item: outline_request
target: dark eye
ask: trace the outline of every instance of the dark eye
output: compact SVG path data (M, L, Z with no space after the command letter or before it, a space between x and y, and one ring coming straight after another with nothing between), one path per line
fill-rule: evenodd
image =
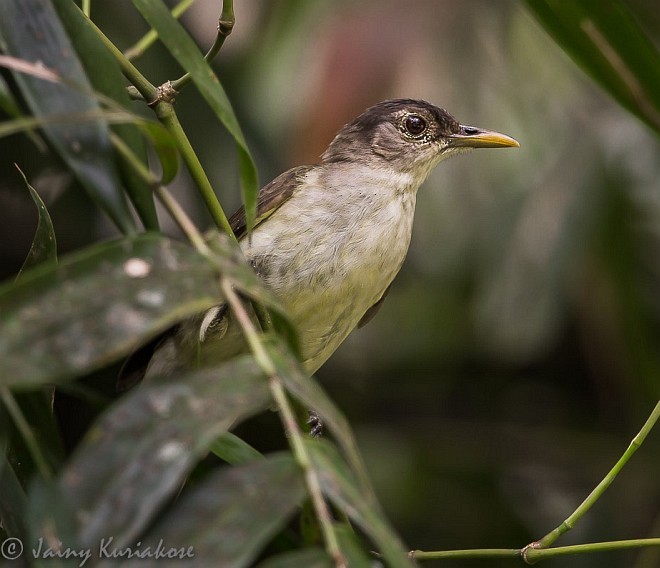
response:
M407 116L404 123L405 130L412 136L418 136L422 134L426 129L427 125L425 120L421 116L414 114L410 114L412 115Z

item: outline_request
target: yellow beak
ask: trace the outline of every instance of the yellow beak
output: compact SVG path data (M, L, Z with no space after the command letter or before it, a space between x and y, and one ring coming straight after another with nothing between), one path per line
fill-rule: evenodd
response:
M473 126L460 125L460 133L449 135L450 146L461 147L486 148L511 147L520 147L520 144L514 139L506 135L494 131L484 130Z

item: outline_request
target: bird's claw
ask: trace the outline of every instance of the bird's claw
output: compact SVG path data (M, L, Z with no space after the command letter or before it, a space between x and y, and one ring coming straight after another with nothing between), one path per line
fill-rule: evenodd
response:
M310 427L309 435L313 438L321 437L323 433L323 423L320 417L315 411L309 410L307 423Z

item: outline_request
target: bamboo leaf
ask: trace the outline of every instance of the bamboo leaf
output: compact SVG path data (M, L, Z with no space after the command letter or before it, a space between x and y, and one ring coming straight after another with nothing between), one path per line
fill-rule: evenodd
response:
M348 566L352 568L373 568L374 564L373 560L369 558L368 554L363 548L363 544L358 540L357 536L350 526L346 525L336 525L335 529L338 539L341 551L347 561Z
M403 544L387 522L377 502L369 495L364 493L351 472L347 467L334 447L325 441L308 439L304 441L311 457L314 468L318 475L322 491L376 543L382 556L388 562L388 566L397 567L409 567L413 565L408 558Z
M308 407L318 413L325 427L329 429L337 440L359 480L361 491L373 498L373 492L348 421L316 381L306 375L279 337L271 335L263 342L278 371L278 374L288 391Z
M29 184L25 175L19 168L17 168L23 179L37 208L38 216L38 221L37 226L30 250L19 273L19 277L24 270L39 264L54 265L57 261L57 248L54 228L48 210L35 189Z
M141 343L163 331L181 319L217 304L221 300L217 286L217 269L208 259L185 245L154 234L146 234L139 237L101 244L63 258L57 267L39 267L25 273L17 284L8 283L0 288L0 384L22 387L68 379L100 367L130 352Z
M215 255L211 256L216 261L223 272L223 277L243 293L268 309L273 321L276 331L280 334L295 353L299 355L299 338L297 330L291 321L281 304L247 263L239 246L224 234L217 231L210 231L206 236L207 243Z
M124 80L117 61L100 39L81 10L70 0L53 0L54 6L74 46L94 90L108 97L129 111L131 110L131 102L126 89ZM121 171L127 192L146 230L158 230L158 220L152 192L148 184L130 168L122 166ZM113 125L112 130L130 147L134 154L140 157L143 163L147 163L146 147L138 129L133 124Z
M0 5L0 32L9 54L29 62L37 62L54 71L68 83L78 85L81 89L74 89L62 82L43 81L32 76L14 72L15 79L28 105L35 116L39 117L98 109L98 102L87 93L91 91L91 87L73 47L51 3L46 0L4 0ZM106 124L98 121L93 123L57 124L44 125L43 130L52 145L89 194L124 233L134 233L135 226L120 186Z
M242 194L248 220L248 227L252 227L255 218L258 187L257 172L245 140L226 93L208 62L204 58L193 40L169 11L161 0L133 0L133 3L148 23L158 34L160 39L171 54L186 71L190 73L201 94L211 109L234 138L237 144Z
M621 0L583 0L571 2L560 0L525 0L528 7L548 32L576 63L624 107L660 134L660 52L638 23L630 6Z
M147 385L130 393L107 411L89 431L71 462L64 471L61 481L78 521L78 539L82 546L97 547L102 538L113 537L113 546L126 546L142 532L153 515L176 490L197 459L207 452L214 440L236 422L267 406L269 399L267 387L262 372L250 356L244 356L222 366L193 372L166 383ZM191 524L175 514L168 526L175 537ZM210 538L211 526L204 531L204 538ZM156 533L162 539L165 533Z
M309 568L332 568L333 564L330 558L323 550L316 548L297 550L277 555L270 558L258 564L256 568L298 568L302 567Z
M238 467L227 467L212 475L193 491L183 497L143 539L143 545L155 547L161 538L169 547L179 549L190 549L196 565L223 568L240 568L249 566L264 546L283 526L305 496L305 488L300 470L290 455L279 454ZM138 568L145 565L142 559L129 563L128 567ZM157 567L161 563L153 559L145 566Z
M0 524L8 537L23 538L27 535L27 528L25 522L26 497L22 487L5 454L5 440L0 440L0 448L2 451L0 454Z
M238 465L248 463L255 460L259 460L265 458L262 454L247 443L230 432L221 435L210 447L210 451L228 463L234 465Z
M162 169L160 182L164 185L169 184L175 177L178 171L179 163L179 156L175 141L171 135L160 123L146 121L137 124L142 133L150 140L159 159Z

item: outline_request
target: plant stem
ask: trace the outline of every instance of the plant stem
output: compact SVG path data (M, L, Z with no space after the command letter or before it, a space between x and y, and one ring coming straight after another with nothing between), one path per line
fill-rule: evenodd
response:
M235 17L233 9L233 0L224 0L221 14L218 23L217 34L214 43L205 56L206 62L211 62L218 54L225 40L231 33L235 23ZM175 91L180 91L184 86L190 82L191 78L190 72L185 74L170 84Z
M157 31L151 28L145 35L132 46L124 51L124 56L129 60L135 59L141 56L159 37ZM181 0L171 11L172 16L177 20L196 0Z
M160 100L156 105L154 109L158 118L172 135L198 189L206 204L207 208L217 227L228 235L235 241L235 237L228 220L218 200L207 176L178 119L171 103Z
M418 560L455 559L496 558L506 557L510 558L519 557L527 564L533 564L541 560L559 556L630 549L636 548L660 546L660 538L643 539L602 542L543 549L543 548L526 547L522 549L474 549L464 550L430 551L413 550L410 554L411 558Z
M466 550L427 551L418 550L410 551L409 556L414 559L419 560L454 559L498 558L507 557L521 557L522 553L520 549L468 549Z
M294 413L281 381L278 376L276 367L270 356L260 340L257 330L241 301L229 282L223 279L221 283L221 287L232 310L242 328L247 341L255 358L268 377L269 388L280 413L294 457L303 471L307 488L324 537L328 554L334 559L336 568L346 568L347 564L341 552L328 506L323 497L319 480L303 441L303 434L295 419Z
M49 480L52 478L52 473L42 453L38 443L30 426L26 420L9 387L3 386L0 389L0 398L21 435L36 466L43 478Z
M91 14L91 0L82 0L81 8L84 14L89 18Z
M618 550L647 547L656 547L660 546L660 538L653 538L649 539L643 539L616 541L601 542L543 549L544 548L525 548L522 553L523 559L527 564L533 564L541 560L559 556Z
M150 102L156 99L158 92L157 88L146 79L142 74L124 55L102 31L92 21L88 19L89 24L116 59L124 76L131 82L142 96L146 102Z
M196 249L201 253L207 255L210 251L203 238L192 221L180 205L156 177L134 153L125 143L120 137L111 132L111 141L118 152L126 162L146 183L150 185L155 194L172 218Z
M655 407L638 434L634 437L626 451L602 480L572 514L557 527L538 541L532 544L540 548L544 548L549 546L556 541L559 536L572 529L580 519L593 505L601 496L614 480L618 474L641 445L648 434L660 417L660 400Z

